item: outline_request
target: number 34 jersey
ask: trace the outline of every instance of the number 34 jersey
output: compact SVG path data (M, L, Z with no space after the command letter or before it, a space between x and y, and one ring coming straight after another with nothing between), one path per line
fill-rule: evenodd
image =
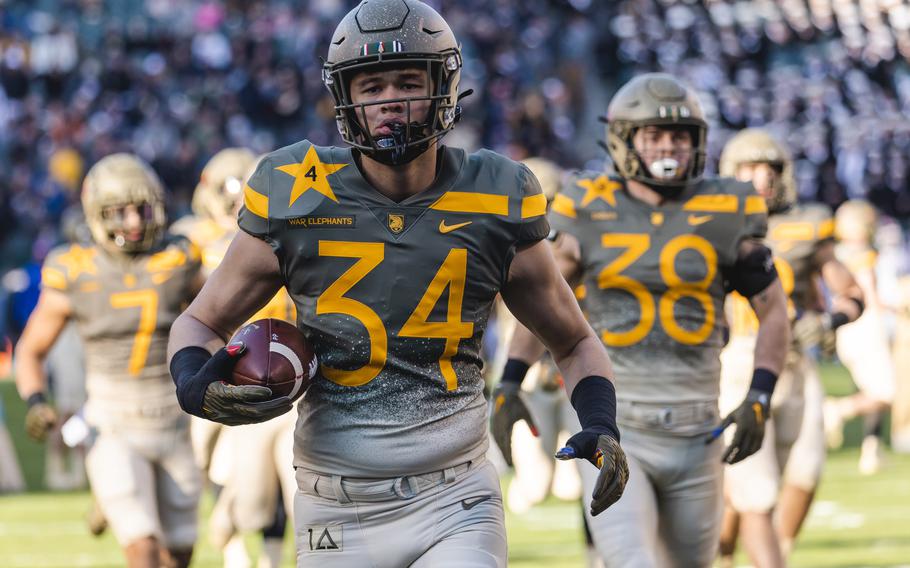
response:
M193 296L192 284L200 269L199 249L183 237L169 236L150 252L132 257L110 255L98 246L67 245L51 251L42 268L42 287L62 292L70 299L72 313L85 347L87 402L87 418L90 423L101 428L169 428L182 416L176 398L175 389L166 365L166 348L170 326Z
M736 260L739 241L750 237L761 238L765 235L767 220L765 203L750 186L730 179L706 179L685 189L678 199L653 207L628 195L622 179L600 174L583 173L568 183L551 205L550 222L555 230L573 235L580 243L585 296L581 303L590 323L606 345L617 375L617 395L620 400L648 402L716 401L719 392L719 356L723 343L725 276Z
M314 344L321 368L300 406L295 443L295 465L321 472L356 477L387 477L435 471L476 458L486 451L486 406L482 393L480 343L493 301L504 282L517 246L542 240L549 230L545 215L546 201L536 180L525 167L486 150L467 156L461 149L441 148L437 177L429 189L396 203L372 188L363 177L349 149L318 147L304 141L267 155L247 185L239 224L244 231L269 243L277 255L284 282L297 307L298 326Z

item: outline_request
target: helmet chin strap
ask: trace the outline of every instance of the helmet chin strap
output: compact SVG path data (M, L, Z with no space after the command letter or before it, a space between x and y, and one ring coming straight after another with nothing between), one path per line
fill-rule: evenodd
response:
M400 123L394 123L388 126L392 133L375 138L375 144L381 151L371 155L373 159L383 164L395 166L407 164L416 158L428 149L430 145L429 141L416 145L408 144L407 126ZM421 133L426 126L418 123L411 123L410 128L412 135L416 132L418 138L422 136Z

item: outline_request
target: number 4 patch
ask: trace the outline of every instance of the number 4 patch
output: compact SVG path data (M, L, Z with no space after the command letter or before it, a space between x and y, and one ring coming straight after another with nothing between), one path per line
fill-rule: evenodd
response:
M310 551L341 551L343 548L343 533L341 525L333 525L331 526L315 526L307 529L309 547Z

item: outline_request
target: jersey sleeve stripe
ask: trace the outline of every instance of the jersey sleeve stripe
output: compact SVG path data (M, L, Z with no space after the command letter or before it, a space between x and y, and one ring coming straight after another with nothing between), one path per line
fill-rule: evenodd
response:
M558 193L551 204L551 211L570 218L577 218L574 202L568 197Z
M739 205L738 196L731 194L719 194L717 195L697 195L689 199L683 206L683 210L690 211L717 213L737 213Z
M547 203L545 195L543 193L525 197L522 199L521 212L521 218L524 219L544 215L546 212Z
M490 214L508 216L508 195L501 195L448 191L429 207L430 209L450 212L465 213Z
M820 239L825 239L830 238L834 236L835 228L835 223L834 219L826 219L819 224L818 229L818 233L817 237Z
M266 219L268 218L268 197L255 191L247 184L244 185L244 205L248 211L261 218Z
M771 230L771 238L776 241L812 241L815 237L815 229L812 223L806 222L796 222L792 223L785 223L778 225Z
M48 267L44 267L41 272L41 282L42 286L59 290L67 290L67 283L65 275L61 271Z
M760 214L768 212L766 203L763 197L759 196L747 196L745 201L744 212L745 215Z

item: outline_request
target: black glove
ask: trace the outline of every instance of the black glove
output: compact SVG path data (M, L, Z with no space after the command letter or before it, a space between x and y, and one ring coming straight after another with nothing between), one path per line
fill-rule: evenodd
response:
M52 406L48 403L42 393L35 393L27 399L28 409L25 418L25 430L29 437L36 441L41 442L45 440L49 431L55 426L58 420L58 415Z
M757 389L750 389L741 405L726 417L721 424L719 431L733 424L737 425L733 440L726 450L722 459L729 464L737 463L757 452L761 447L765 430L765 423L769 415L770 397L768 393ZM706 442L712 442L717 436L710 436Z
M534 436L538 436L538 431L528 410L520 395L520 384L512 382L500 382L494 390L492 395L493 407L491 415L491 431L495 442L509 467L513 465L511 446L511 439L514 423L524 419Z
M224 379L230 377L238 359L245 351L243 344L232 344L219 350L189 379L178 384L178 395L180 395L180 384L193 385L206 384L201 406L201 417L227 425L237 425L263 422L288 412L292 407L292 401L287 397L281 397L270 400L272 396L271 389L263 386L242 385L238 386L228 384ZM181 405L188 411L187 405L181 400Z
M626 457L618 441L612 435L588 430L583 430L570 438L566 443L566 447L557 452L555 457L563 460L575 458L585 458L600 470L592 497L591 512L592 516L598 515L620 499L622 495L629 476L628 466Z

